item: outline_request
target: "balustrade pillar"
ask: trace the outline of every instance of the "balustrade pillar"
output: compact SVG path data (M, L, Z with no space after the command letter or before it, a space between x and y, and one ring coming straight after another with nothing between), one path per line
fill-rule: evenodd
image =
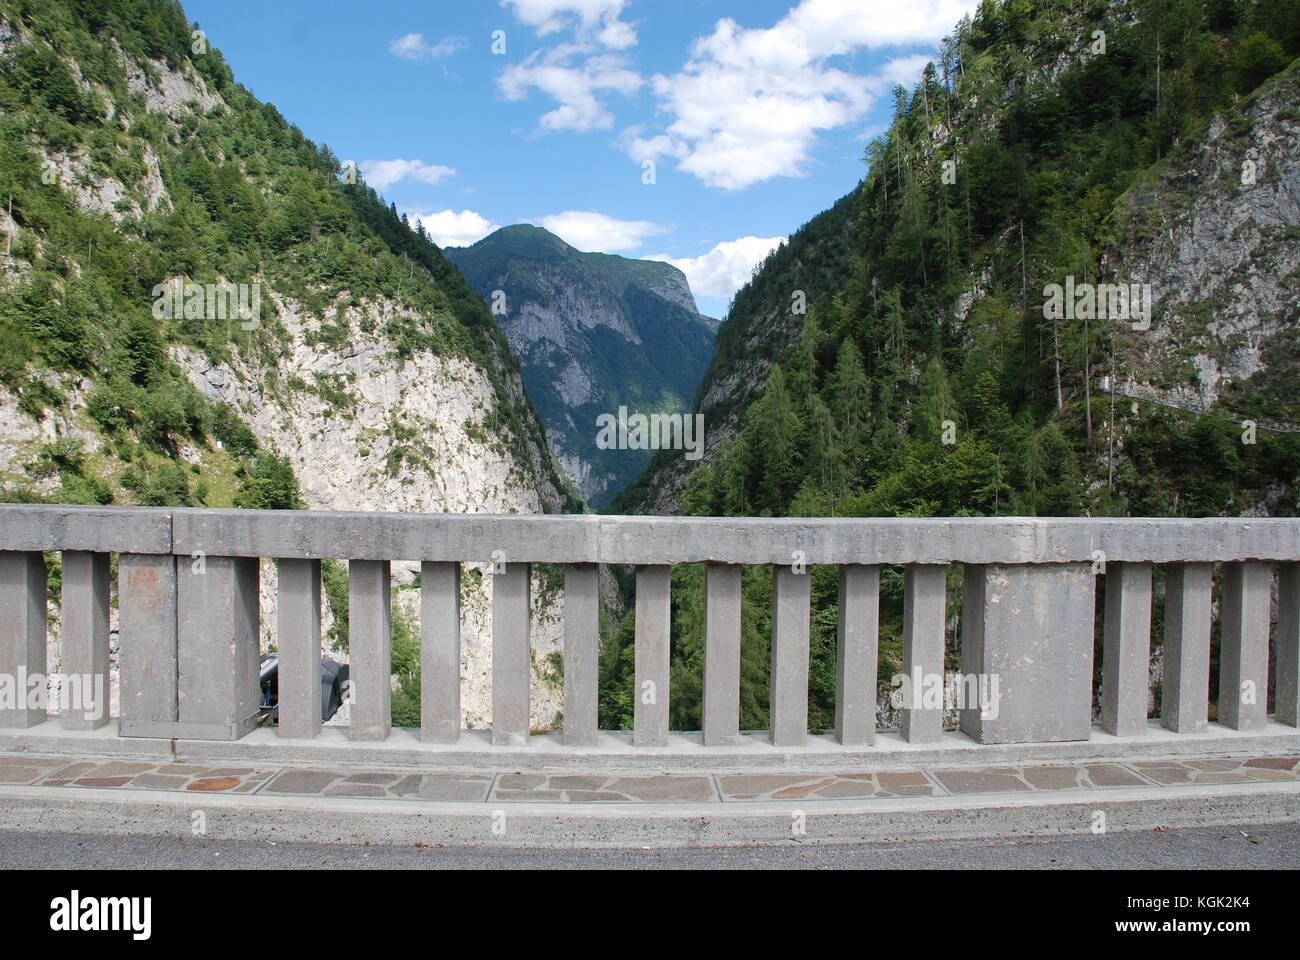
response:
M963 591L961 707L960 730L982 743L1046 742L1090 739L1091 730L1094 632L1095 577L1090 562L1027 565L966 565Z
M389 561L351 560L349 564L349 586L350 724L349 735L351 740L370 741L387 739L391 729L391 565Z
M1211 641L1212 563L1174 563L1165 566L1165 633L1163 646L1161 720L1162 726L1178 733L1203 733L1207 727Z
M97 729L109 723L109 623L110 599L109 558L108 554L83 551L64 551L62 557L61 618L60 638L62 657L63 690L61 700L62 723L65 728L81 730Z
M1271 571L1268 564L1258 562L1226 563L1223 572L1222 619L1218 721L1234 730L1250 730L1263 728L1266 719L1270 616Z
M259 680L259 562L256 558L208 557L193 558L177 557L177 727L173 736L188 739L238 740L258 724L261 698Z
M739 704L741 621L741 567L737 565L707 564L706 570L703 670L702 740L706 746L717 746L735 742L739 735Z
M876 723L877 677L879 611L879 566L846 564L840 566L839 607L837 630L836 694L836 737L845 746L868 746L874 742Z
M637 566L635 592L635 674L633 743L638 746L661 746L667 743L669 712L669 671L671 596L671 566Z
M1293 726L1300 726L1300 563L1279 564L1278 623L1276 645L1276 659L1277 675L1275 697L1275 718L1277 722Z
M0 727L29 728L47 720L46 691L32 684L46 684L47 664L46 660L47 574L44 558L40 551L0 551L0 682L9 687L9 694L0 705Z
M283 738L311 739L319 735L322 724L321 625L321 561L314 559L280 559L277 563L278 714L278 735Z
M504 565L504 571L493 575L492 679L493 695L492 744L497 745L526 745L530 732L530 693L531 665L529 632L531 611L530 603L531 571L528 563L509 562Z
M119 735L125 737L171 737L175 734L178 715L178 602L177 557L170 554L134 554L122 553L118 563L119 595Z
M1114 562L1108 566L1105 576L1105 610L1103 644L1103 679L1101 727L1116 736L1133 736L1147 732L1152 591L1152 564Z
M599 608L599 564L568 564L565 568L565 590L563 606L564 662L564 710L563 731L564 743L569 746L595 746L598 739Z
M774 565L774 579L771 648L770 709L771 743L775 746L799 746L806 742L807 734L810 615L810 574L806 571L796 573L791 566Z
M900 735L906 741L914 743L938 742L942 735L945 645L944 638L946 603L946 565L913 564L906 567L904 582L904 636L903 641L904 705L900 713Z
M421 740L432 743L457 743L461 730L461 611L460 602L461 564L453 562L423 562L421 566Z

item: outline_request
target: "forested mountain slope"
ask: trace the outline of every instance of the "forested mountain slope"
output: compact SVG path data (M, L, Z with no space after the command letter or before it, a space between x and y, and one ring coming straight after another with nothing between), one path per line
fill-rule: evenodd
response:
M703 414L706 432L705 464L720 442L734 437L741 414L760 392L774 363L787 356L799 337L808 304L836 292L850 276L859 200L855 190L807 223L767 257L752 280L735 297L728 317L718 329L716 348L695 394L694 413ZM621 492L608 507L610 513L676 514L677 500L689 474L700 463L684 458L679 450L656 453L647 469Z

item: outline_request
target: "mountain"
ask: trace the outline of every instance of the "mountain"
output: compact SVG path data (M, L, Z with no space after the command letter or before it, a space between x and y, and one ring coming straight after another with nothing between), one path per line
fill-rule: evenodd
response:
M1300 0L1256 4L1229 0L988 0L957 25L914 89L895 89L893 123L867 147L867 173L858 189L813 222L824 241L775 253L736 298L696 405L717 409L705 458L697 464L654 463L612 506L619 511L724 516L1300 516L1300 416L1294 384L1300 357ZM696 728L703 652L703 577L697 570L673 570L673 727ZM766 727L770 573L747 574L743 587L742 727ZM813 568L809 725L824 730L834 718L836 570ZM602 651L602 725L626 724L634 697L628 659L635 630L627 617ZM903 585L898 570L881 569L880 679L884 682L901 667ZM1163 574L1156 573L1153 657L1160 657ZM950 582L950 636L959 636L960 576ZM807 315L792 314L791 295L806 292ZM1217 696L1217 659L1211 672L1211 697Z
M1261 5L1189 0L1130 0L1104 5L1073 0L991 0L958 25L916 89L895 91L895 122L867 150L868 173L860 187L794 235L737 296L696 405L709 415L709 445L700 464L657 459L611 506L625 512L672 513L691 482L700 485L691 509L714 513L893 513L897 511L1194 514L1295 511L1294 448L1299 417L1287 380L1297 364L1297 216L1296 54L1300 52L1300 2ZM1051 290L1078 283L1150 292L1145 318L1052 309ZM1215 450L1215 481L1179 492L1205 443ZM791 290L808 288L808 314L796 317L789 308ZM772 444L772 424L789 424L792 439ZM1238 442L1250 421L1258 427L1258 443ZM948 443L938 428L947 420L957 429Z
M732 309L717 331L716 348L699 387L692 412L704 416L706 441L703 462L708 463L719 444L734 438L741 415L762 390L773 364L786 358L801 334L804 313L796 308L795 293L802 293L802 308L814 306L837 292L850 276L860 197L855 189L797 230L761 263L753 279L734 298ZM677 514L677 500L691 472L700 464L669 451L657 452L641 475L623 489L607 507L610 513Z
M467 248L447 248L446 254L489 305L522 365L523 381L547 431L552 450L585 499L598 509L642 471L654 451L608 447L599 441L597 419L604 413L617 418L622 407L629 415L686 414L714 347L714 322L699 314L684 273L667 263L580 252L543 228L522 224L503 228Z
M0 494L4 499L224 507L541 513L581 509L550 451L521 379L519 364L482 301L440 251L270 105L254 99L173 2L156 0L0 1L0 227L7 253L0 268ZM463 582L465 722L480 727L490 720L490 579L473 566ZM419 723L417 567L394 563L394 721ZM536 585L534 725L549 726L559 711L557 589L542 569ZM346 657L347 580L343 564L326 562L328 654ZM263 565L263 643L274 648L275 566Z

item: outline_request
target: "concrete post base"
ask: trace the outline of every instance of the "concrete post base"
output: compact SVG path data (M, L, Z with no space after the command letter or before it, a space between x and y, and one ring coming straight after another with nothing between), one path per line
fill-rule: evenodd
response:
M966 704L960 715L960 729L981 744L1088 740L1091 730L1095 580L1090 563L965 566L962 650L962 674L976 674L982 703Z

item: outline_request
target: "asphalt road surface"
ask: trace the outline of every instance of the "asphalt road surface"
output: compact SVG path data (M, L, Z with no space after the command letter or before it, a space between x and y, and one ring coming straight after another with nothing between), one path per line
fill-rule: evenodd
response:
M1300 863L1300 823L1269 825L1174 829L1049 838L1007 838L848 845L791 844L782 846L670 849L514 849L503 847L373 846L166 838L0 832L0 869L120 870L125 869L490 869L1000 869L1199 869L1216 870L1295 869Z

